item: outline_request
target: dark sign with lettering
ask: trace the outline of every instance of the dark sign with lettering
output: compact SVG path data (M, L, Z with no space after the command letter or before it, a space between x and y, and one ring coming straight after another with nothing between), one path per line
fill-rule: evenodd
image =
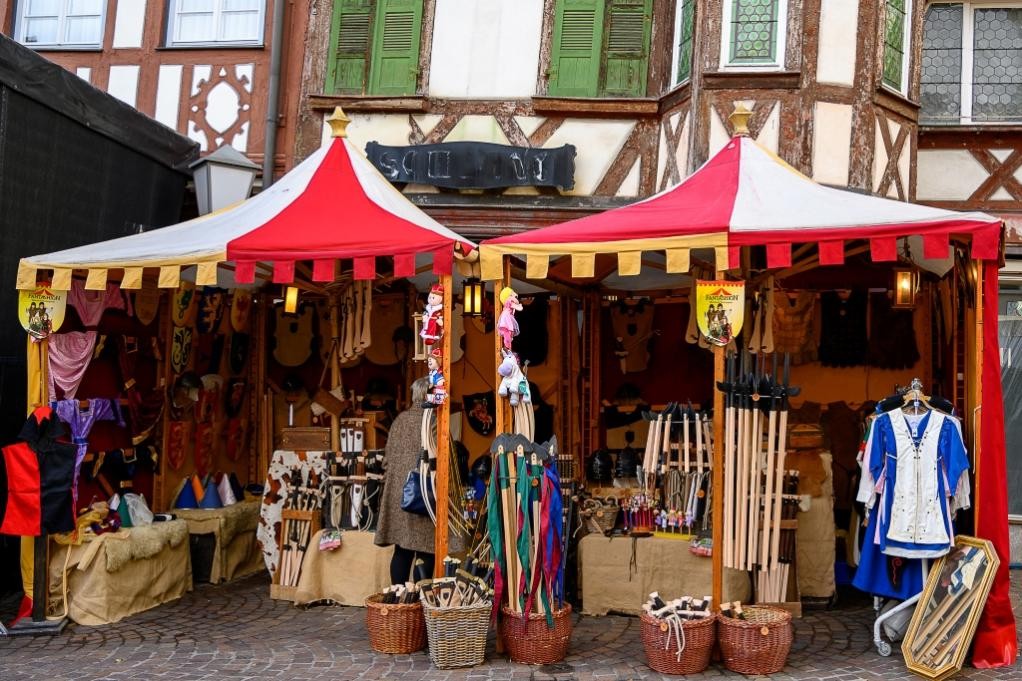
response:
M486 189L519 186L545 186L571 189L573 184L575 148L572 144L554 148L535 148L510 146L488 143L464 141L412 146L386 146L370 141L366 148L367 157L383 175L393 183L415 183L447 188Z

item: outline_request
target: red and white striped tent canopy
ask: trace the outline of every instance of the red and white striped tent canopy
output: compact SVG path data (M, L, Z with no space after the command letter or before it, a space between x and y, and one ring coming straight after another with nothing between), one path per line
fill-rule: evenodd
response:
M896 261L898 238L913 236L922 237L924 258L947 259L950 236L969 236L974 259L998 260L1002 220L982 213L961 213L887 199L819 185L749 138L735 137L703 166L677 186L627 206L529 232L486 240L479 248L484 279L499 279L503 255L525 256L529 278L545 278L550 257L571 256L573 277L592 278L596 254L617 254L619 275L639 275L643 253L663 252L667 273L687 273L691 249L711 248L716 250L718 266L724 269L738 265L738 252L742 246L766 246L768 268L790 266L793 244L817 243L821 265L842 264L846 240L869 240L873 261Z
M338 260L351 260L355 278L368 279L375 277L377 256L393 257L395 277L409 277L416 274L416 256L431 256L435 274L451 274L455 249L469 254L476 245L431 219L391 185L347 138L338 135L266 190L239 204L189 221L140 234L22 259L17 280L18 289L34 289L40 271L51 271L53 289L69 290L74 271L87 272L86 288L104 289L110 270L122 270L122 288L140 288L145 267L159 270L160 287L178 287L183 268L197 267L194 276L197 285L254 284L258 268L262 279L271 278L276 283L294 282L296 262L310 260L312 281L333 281Z

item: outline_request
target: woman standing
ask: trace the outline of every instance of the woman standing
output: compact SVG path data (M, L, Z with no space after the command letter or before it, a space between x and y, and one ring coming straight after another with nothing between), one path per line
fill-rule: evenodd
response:
M423 559L427 573L432 576L434 564L434 525L428 516L416 514L402 510L401 505L403 488L409 472L418 468L419 456L422 450L421 437L423 409L430 383L429 378L419 378L411 386L411 406L396 417L389 431L385 453L386 474L380 517L374 544L381 546L394 545L394 553L391 564L391 583L401 584L411 579L411 568L416 558Z

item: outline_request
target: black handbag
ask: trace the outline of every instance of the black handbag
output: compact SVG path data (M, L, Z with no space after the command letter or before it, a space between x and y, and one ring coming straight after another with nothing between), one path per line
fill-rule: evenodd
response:
M418 469L412 469L408 474L402 490L401 509L407 512L423 516L428 515L426 504L422 494L421 483L421 477Z

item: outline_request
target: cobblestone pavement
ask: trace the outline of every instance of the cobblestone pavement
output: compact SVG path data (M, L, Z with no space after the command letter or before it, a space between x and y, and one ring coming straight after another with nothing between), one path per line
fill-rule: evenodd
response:
M0 681L21 681L38 679L79 681L143 679L240 681L247 680L327 681L357 679L509 681L665 679L645 666L637 617L577 617L569 656L562 664L538 667L512 664L493 651L492 640L485 665L470 670L442 671L433 668L425 652L403 657L375 654L368 648L363 609L327 606L300 609L268 598L268 583L264 577L253 577L225 586L202 585L178 601L104 627L71 626L59 637L0 639ZM795 622L795 640L786 670L769 678L837 681L919 679L907 671L898 652L887 658L878 656L871 642L872 609L860 607L810 612ZM1012 668L993 670L964 669L959 679L1022 679L1022 664ZM744 678L714 663L704 674L685 678ZM1022 610L1022 576L1014 576L1012 592L1016 610Z

